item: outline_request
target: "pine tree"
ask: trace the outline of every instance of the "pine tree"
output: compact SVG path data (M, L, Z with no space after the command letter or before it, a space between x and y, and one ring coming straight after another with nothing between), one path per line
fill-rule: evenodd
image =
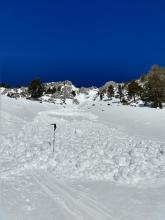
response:
M29 85L28 90L28 91L31 95L32 98L38 98L42 96L43 92L43 90L44 90L41 82L39 78L35 78L37 79L32 80Z
M143 98L144 101L148 102L152 102L152 104L151 106L156 108L157 107L163 108L162 107L162 103L164 99L165 89L165 84L163 80L161 80L158 74L151 74L149 77L148 81L145 86L145 94Z
M114 89L113 85L109 85L107 89L107 94L108 98L111 98L114 94Z
M128 89L127 87L128 91L128 95L129 97L134 99L134 103L136 100L136 96L140 94L139 93L141 89L141 88L137 82L135 81L130 82L128 85Z
M119 96L120 100L121 103L123 96L123 88L119 83L118 87L118 91L117 92Z

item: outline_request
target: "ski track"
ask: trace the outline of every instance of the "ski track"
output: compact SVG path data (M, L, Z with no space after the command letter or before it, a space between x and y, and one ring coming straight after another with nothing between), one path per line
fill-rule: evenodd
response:
M59 202L66 211L71 215L70 218L80 220L84 220L82 219L89 220L98 220L102 219L106 220L120 220L117 218L113 217L111 213L104 207L98 202L96 200L92 199L83 193L79 191L67 186L65 182L65 184L59 181L50 174L42 173L42 175L37 175L36 173L33 177L36 182L51 199L56 202Z

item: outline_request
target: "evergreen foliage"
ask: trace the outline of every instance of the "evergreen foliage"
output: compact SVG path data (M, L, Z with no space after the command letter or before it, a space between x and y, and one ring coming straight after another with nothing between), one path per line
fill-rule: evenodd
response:
M107 94L108 98L111 98L114 94L114 89L113 85L109 85L107 89Z
M129 98L133 98L135 103L136 99L136 96L140 94L141 88L141 86L135 81L133 81L128 84L128 89L127 87L128 91L128 94Z
M0 87L7 88L11 88L11 86L5 83L0 83Z
M118 87L117 93L118 93L120 100L121 103L123 96L123 89L122 85L119 84Z
M28 91L30 94L32 98L38 98L42 96L44 90L41 82L39 78L35 78L37 79L32 80L29 85L28 87Z
M162 108L162 102L164 102L165 100L165 68L162 68L156 65L153 65L147 76L147 80L144 86L144 92L142 98L145 102L151 102L151 106L156 108L157 107Z

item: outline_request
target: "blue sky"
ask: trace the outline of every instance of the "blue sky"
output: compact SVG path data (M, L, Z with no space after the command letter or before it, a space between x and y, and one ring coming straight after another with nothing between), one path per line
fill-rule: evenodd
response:
M152 64L156 64L165 65L165 30L164 26L165 22L165 1L161 0L154 1L142 0L137 1L127 0L109 0L105 1L89 0L57 0L59 1L43 0L15 0L7 1L0 1L0 70L2 80L12 85L27 84L33 77L40 76L43 81L54 81L67 79L71 80L77 85L100 85L108 80L125 81L135 78L149 69Z

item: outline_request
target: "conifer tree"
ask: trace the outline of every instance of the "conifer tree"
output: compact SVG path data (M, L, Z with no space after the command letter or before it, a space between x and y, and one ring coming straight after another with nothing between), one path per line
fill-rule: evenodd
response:
M118 91L117 92L119 96L120 100L121 103L123 96L123 88L119 83L118 87Z
M134 103L136 100L136 96L140 94L139 93L141 89L141 88L137 82L135 81L133 81L129 83L128 86L128 95L129 97L134 99Z
M42 96L43 92L43 90L44 90L41 82L39 78L35 78L37 79L32 80L29 85L28 87L28 91L30 94L32 98L38 98Z
M107 89L107 94L108 98L112 97L114 94L114 89L113 85L109 85Z

